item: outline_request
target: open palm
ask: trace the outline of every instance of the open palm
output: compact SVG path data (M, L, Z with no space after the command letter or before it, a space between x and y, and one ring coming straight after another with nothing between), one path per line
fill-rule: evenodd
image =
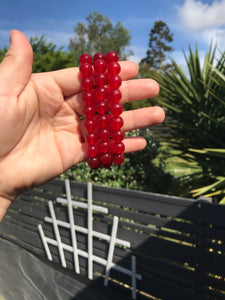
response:
M38 185L60 174L72 166L87 159L86 154L85 130L81 118L83 109L78 68L71 68L47 73L31 74L33 53L29 42L21 32L14 30L10 33L11 41L11 46L0 66L0 170L0 219L5 213L12 200L24 189ZM121 90L123 95L122 102L126 102L156 96L159 90L157 83L151 79L128 80L137 75L138 70L136 65L131 62L121 62L122 71L120 75L123 80ZM124 123L123 129L127 131L156 124L162 122L164 118L164 111L158 107L135 110L123 113ZM145 147L146 141L140 137L125 139L125 152L138 151Z

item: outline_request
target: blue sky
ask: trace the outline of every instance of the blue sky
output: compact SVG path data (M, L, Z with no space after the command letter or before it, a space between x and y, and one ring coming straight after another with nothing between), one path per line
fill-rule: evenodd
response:
M224 52L225 44L225 0L220 0L216 1L210 0L176 0L172 1L166 0L139 0L135 1L121 0L93 0L70 0L66 1L58 0L51 1L45 0L0 0L0 48L9 45L8 34L11 29L17 29L22 31L29 38L32 36L40 36L44 33L47 40L52 42L58 46L67 46L69 42L69 38L73 36L73 26L80 22L86 22L86 17L95 10L107 17L115 24L119 20L129 30L132 37L130 48L134 51L134 55L130 59L137 62L144 57L148 47L149 33L155 21L162 20L167 23L171 31L174 35L174 40L172 45L175 50L171 56L175 58L182 66L183 62L182 49L186 50L189 44L194 48L197 41L202 59L205 53L209 48L210 41L212 40L217 43L220 49Z

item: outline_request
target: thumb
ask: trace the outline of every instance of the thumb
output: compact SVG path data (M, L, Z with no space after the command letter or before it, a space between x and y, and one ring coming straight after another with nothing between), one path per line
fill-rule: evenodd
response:
M33 54L32 48L28 40L23 33L17 30L12 30L9 35L10 39L10 46L3 60L0 65L0 94L4 95L13 96L18 96L22 92L29 80L32 72Z

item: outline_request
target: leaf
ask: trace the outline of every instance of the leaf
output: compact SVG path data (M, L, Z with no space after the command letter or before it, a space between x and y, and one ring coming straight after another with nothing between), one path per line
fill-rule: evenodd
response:
M210 185L193 190L191 192L195 198L196 197L201 195L205 195L206 193L207 192L213 189L218 188L222 186L225 186L225 177L224 177Z

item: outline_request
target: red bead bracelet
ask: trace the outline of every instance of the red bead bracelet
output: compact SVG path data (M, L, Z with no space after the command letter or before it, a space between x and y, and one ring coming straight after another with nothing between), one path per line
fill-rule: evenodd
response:
M85 53L80 56L79 61L80 65L81 87L83 91L82 98L85 105L83 113L86 119L84 124L87 131L86 140L88 145L87 154L88 155L87 162L90 167L97 170L100 166L108 168L113 164L119 165L124 162L124 152L125 146L122 141L124 138L124 133L121 129L123 122L121 115L123 111L123 106L118 102L122 99L122 95L119 89L122 81L119 75L121 68L119 62L119 56L115 51L110 51L105 55L102 53L96 53L92 58L89 54Z

